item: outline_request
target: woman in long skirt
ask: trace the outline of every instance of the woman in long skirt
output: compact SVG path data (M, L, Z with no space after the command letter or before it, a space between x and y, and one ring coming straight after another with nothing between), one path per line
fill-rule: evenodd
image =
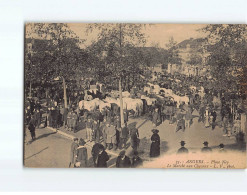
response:
M152 141L150 149L150 157L158 157L160 154L160 136L158 134L159 130L155 129L152 130L153 134L151 137L151 141Z

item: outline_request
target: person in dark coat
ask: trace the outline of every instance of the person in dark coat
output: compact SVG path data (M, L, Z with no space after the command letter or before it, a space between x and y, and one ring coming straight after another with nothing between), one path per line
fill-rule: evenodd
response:
M35 114L33 113L35 106L34 100L32 99L28 102L30 103L30 107L31 115Z
M40 101L37 101L35 105L35 109L40 111L42 107L40 103Z
M128 122L129 114L127 109L124 109L124 114L123 112L124 116L124 123L127 123Z
M152 130L153 134L151 137L151 141L152 141L150 149L150 157L158 157L160 154L160 136L158 134L159 130L155 129Z
M72 166L73 168L75 165L75 161L77 153L77 149L79 146L78 142L78 138L74 138L74 140L72 144L71 145L70 160L69 168L70 167Z
M102 168L106 168L107 166L107 162L109 159L109 157L102 144L99 148L98 159L97 157L96 163L96 167Z
M31 135L32 141L34 141L36 137L35 132L35 126L36 122L35 121L34 116L32 116L30 121L28 127L29 130Z
M116 167L119 168L130 168L131 166L131 162L129 157L125 155L125 151L121 151L119 154L119 156L117 158L116 163Z
M121 126L121 122L120 117L121 116L117 115L114 120L114 125L116 130L116 134L117 146L120 147L121 142L120 138Z
M78 146L77 150L76 165L75 163L76 167L87 167L88 165L88 160L87 149L84 145L87 143L81 138L79 142L79 148Z
M31 112L30 107L29 105L25 111L26 123L26 125L28 125L31 119Z
M97 164L98 153L99 154L101 148L103 147L103 148L105 147L101 144L97 142L96 141L92 148L91 152L93 159L94 165L96 168Z
M187 154L189 152L187 148L183 147L185 146L185 141L181 141L180 144L181 144L181 148L178 149L177 154Z
M132 163L131 167L134 168L138 167L143 165L143 161L138 155L138 151L134 151L134 154L132 158Z
M133 127L130 132L130 136L131 140L130 139L131 146L134 152L135 151L136 151L138 147L139 143L139 133L137 128L135 127Z
M216 125L216 122L217 114L215 110L215 109L211 112L212 120L212 130L214 130Z
M56 128L56 120L57 116L56 118L56 112L55 107L52 107L51 110L51 126L52 128Z
M94 122L92 124L93 136L93 140L96 140L94 141L99 142L100 138L100 134L101 136L100 132L100 128L98 120L94 120Z
M41 116L42 118L40 111L41 110L36 109L38 110L35 109L34 117L35 117L36 126L38 129L41 123Z
M212 152L212 150L209 146L208 148L208 143L206 140L203 144L204 146L201 150L201 152L205 153Z
M126 122L125 125L121 130L120 135L120 149L122 149L122 147L126 148L128 136L129 135L129 131Z

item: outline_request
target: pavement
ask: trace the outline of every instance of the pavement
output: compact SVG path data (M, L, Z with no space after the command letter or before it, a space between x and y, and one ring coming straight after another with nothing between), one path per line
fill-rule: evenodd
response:
M45 128L37 129L36 134L37 139L33 142L27 142L25 146L24 161L26 167L50 167L65 168L69 166L70 147L74 137L83 138L85 139L85 129L81 129L74 133L61 128L58 130L48 127ZM194 118L192 125L183 132L181 131L176 132L176 124L170 124L167 120L156 128L158 129L161 140L161 153L163 155L176 153L180 146L180 141L183 140L186 142L186 146L190 152L195 153L200 152L200 150L203 146L203 141L208 141L213 150L218 150L218 146L220 143L224 143L226 150L232 150L245 151L245 148L239 148L237 144L234 136L230 137L223 137L223 129L218 126L213 130L210 128L205 128L203 123L198 123L197 118ZM145 117L139 117L137 118L131 118L127 124L136 123L136 126L139 130L140 137L139 153L141 158L145 161L150 161L149 152L151 143L150 139L152 134L151 130L154 128L150 120ZM106 150L110 156L110 160L108 162L108 167L115 167L116 158L121 150ZM90 168L93 167L91 156L91 149L94 143L90 142L87 142L86 146L88 150ZM127 155L131 156L132 152L129 141L127 144L129 146L126 151ZM26 140L31 140L29 133L27 132Z

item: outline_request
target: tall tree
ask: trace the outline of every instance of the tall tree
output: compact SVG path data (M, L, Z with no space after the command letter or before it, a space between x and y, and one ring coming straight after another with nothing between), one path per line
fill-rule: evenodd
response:
M31 26L29 27L27 32L27 36L33 39L37 38L47 40L49 40L49 47L45 49L47 54L48 53L52 59L48 68L53 75L49 74L50 78L46 78L51 80L58 77L62 78L63 83L64 99L64 106L67 107L67 101L66 82L74 73L74 72L83 61L80 59L81 55L80 54L81 50L78 45L83 41L78 38L75 33L71 30L67 24L61 23L35 23L33 24L27 24Z
M207 43L206 47L209 54L207 59L207 63L210 67L211 73L217 82L216 86L220 86L224 89L235 88L236 90L240 83L237 83L242 79L242 77L238 79L236 76L242 74L246 68L247 60L247 43L246 41L247 29L246 25L242 25L238 24L239 25L227 24L214 24L212 25L208 25L202 29L202 30L208 34L206 39Z
M170 37L168 44L166 44L167 49L168 51L168 55L167 59L168 63L172 64L181 65L181 58L179 54L178 48L177 47L177 43L174 39L173 37Z
M98 31L98 41L96 46L93 50L102 56L103 52L107 54L103 57L105 62L100 64L100 68L107 70L108 75L104 75L105 77L110 78L116 78L119 82L120 102L120 106L121 122L123 126L123 117L122 94L122 80L129 78L130 74L133 75L133 67L137 67L137 61L134 61L134 57L131 57L130 50L137 46L143 46L146 41L145 36L142 30L145 25L141 24L89 24L86 32ZM139 74L136 71L134 74Z

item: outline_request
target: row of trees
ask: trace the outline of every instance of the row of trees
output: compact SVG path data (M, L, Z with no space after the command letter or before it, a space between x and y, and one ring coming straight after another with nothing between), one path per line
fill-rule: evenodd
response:
M67 24L61 23L37 23L35 24L28 24L26 34L31 39L26 39L25 64L25 81L29 81L30 89L32 82L51 81L55 78L63 80L64 100L67 108L66 82L78 76L86 78L93 78L98 81L109 85L118 86L121 77L121 86L125 90L129 90L137 83L143 84L143 76L145 68L158 63L163 64L181 64L181 60L176 42L171 38L166 46L166 50L154 45L154 47L143 47L147 39L143 31L145 24L91 24L87 26L87 33L98 32L97 38L91 45L86 48L79 47L85 41L78 38L76 34L71 30ZM208 65L212 75L218 83L215 85L224 88L229 88L228 84L235 80L233 72L237 72L239 76L239 81L246 83L244 74L246 71L246 25L206 25L202 30L209 35L205 39L203 50L209 53L205 61ZM192 53L188 63L192 65L201 64L203 59ZM32 48L28 48L28 43L31 43Z
M91 33L95 31L99 32L96 40L93 41L91 45L83 49L79 46L85 41L79 39L73 31L66 24L54 23L39 23L35 24L28 24L27 37L26 41L25 62L25 80L31 83L34 81L50 81L58 77L63 80L64 90L66 81L79 75L82 77L90 77L102 83L118 87L117 78L122 78L122 87L126 90L130 90L134 85L143 83L140 76L144 74L145 67L150 67L157 63L164 64L176 58L174 46L176 44L171 45L169 50L152 47L143 47L146 42L146 38L143 32L145 25L141 24L89 24L87 27L87 33ZM30 42L32 48L27 47Z
M247 82L246 77L247 53L247 44L246 40L247 36L247 29L246 25L236 24L238 25L228 24L214 24L212 25L207 25L201 30L208 34L205 40L205 49L209 54L206 59L206 63L208 64L211 74L215 80L215 86L225 90L229 89L234 90L240 90L241 87L244 87L243 92L247 91L245 86Z

